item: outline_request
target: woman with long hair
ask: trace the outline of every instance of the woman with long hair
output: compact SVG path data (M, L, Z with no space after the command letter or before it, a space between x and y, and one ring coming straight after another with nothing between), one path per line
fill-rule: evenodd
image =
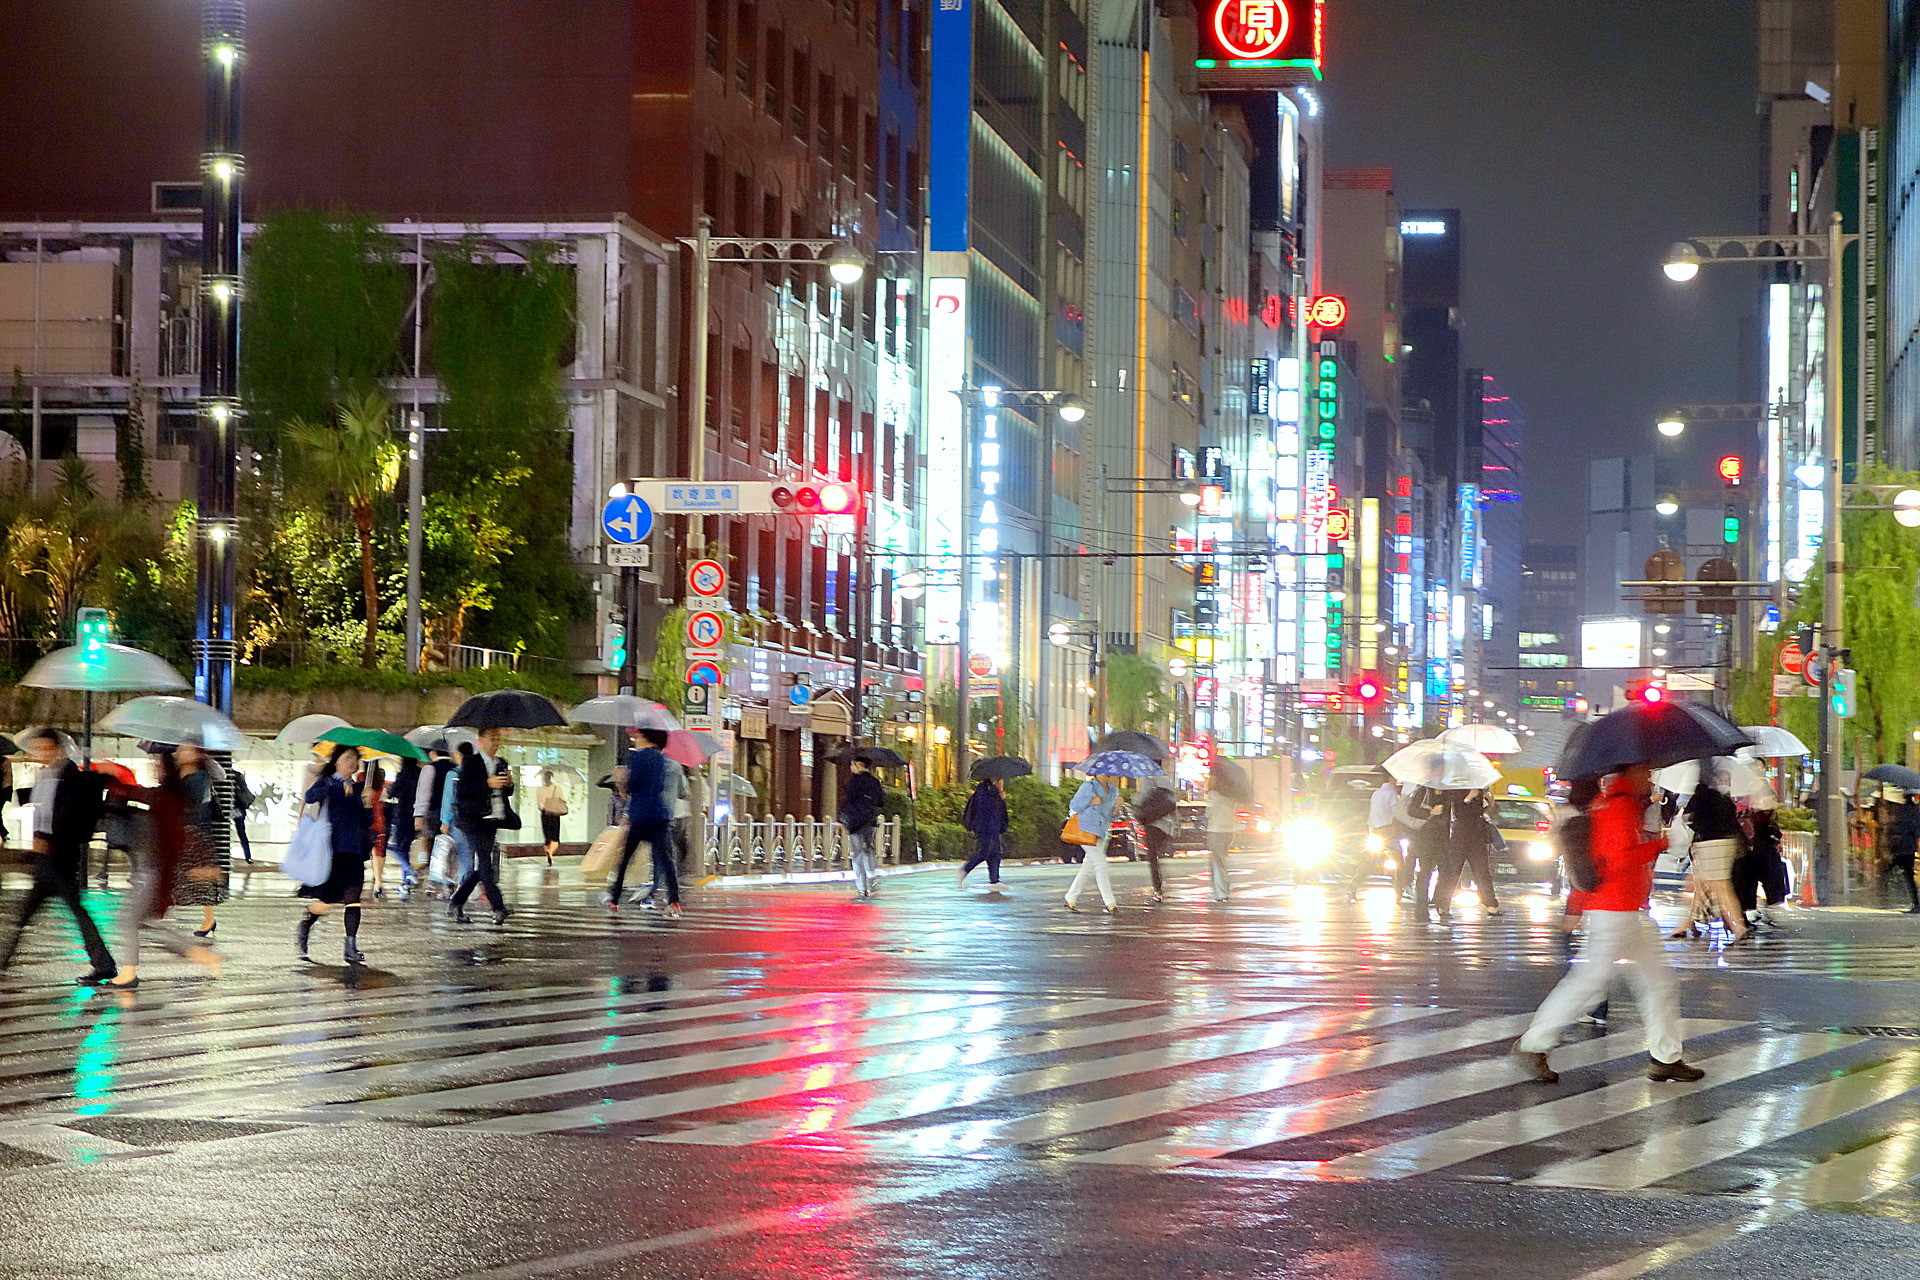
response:
M223 898L225 876L192 816L194 793L179 765L183 750L204 761L197 744L179 747L151 747L158 771L158 785L152 789L114 785L115 798L140 800L148 806L147 820L140 826L145 838L137 841L132 888L119 916L120 960L118 975L100 985L111 989L131 989L139 985L138 966L143 929L151 929L164 948L217 973L223 959L204 942L195 942L164 922L167 912L174 904L208 900L207 886L219 886ZM204 779L204 766L197 766Z
M540 774L540 784L536 791L536 803L540 816L544 849L547 865L551 869L555 854L559 851L561 842L561 820L570 810L551 769L543 769Z
M226 818L221 808L209 757L198 742L183 742L171 752L161 752L163 772L170 769L177 774L185 806L184 819L201 846L207 851L206 867L212 872L176 880L174 903L185 907L200 906L202 913L200 927L194 931L196 937L211 938L216 930L215 908L229 897L229 865L222 865L216 854L225 831Z
M317 805L330 827L331 870L327 878L318 884L301 886L295 893L309 900L296 931L299 958L307 959L310 936L315 924L335 905L341 906L345 933L344 956L347 965L363 963L366 957L357 945L367 864L371 851L371 800L357 749L337 744L304 796L306 803Z

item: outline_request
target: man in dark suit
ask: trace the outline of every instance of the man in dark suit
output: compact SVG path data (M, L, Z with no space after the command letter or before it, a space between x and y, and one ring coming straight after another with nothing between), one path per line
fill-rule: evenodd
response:
M454 786L453 811L455 825L463 832L473 853L473 864L449 902L450 913L457 922L466 922L464 906L477 887L483 890L494 913L494 924L501 925L508 919L499 884L497 833L509 819L506 800L514 788L510 767L498 756L503 737L497 728L481 732L475 749L463 750L463 757L449 785Z
M4 946L0 946L0 971L10 966L25 928L48 900L61 899L73 915L91 963L91 971L78 981L84 985L99 985L117 976L117 966L82 898L87 848L105 810L106 778L102 774L79 769L66 755L58 731L42 728L31 731L20 743L41 768L32 789L34 870L33 885L20 906Z
M665 883L668 895L667 915L680 916L679 883L672 839L673 801L667 794L668 761L662 750L668 742L667 732L649 728L635 731L638 741L626 760L625 785L629 795L626 839L608 891L601 900L612 910L618 911L627 868L639 844L644 841L650 846L655 883Z

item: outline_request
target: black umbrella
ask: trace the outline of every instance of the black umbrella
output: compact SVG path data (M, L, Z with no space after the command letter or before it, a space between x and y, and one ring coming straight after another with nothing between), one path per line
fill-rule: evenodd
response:
M1108 734L1092 744L1088 755L1095 755L1107 751L1122 751L1142 755L1157 763L1165 764L1172 758L1169 748L1162 740L1150 734L1136 731L1116 731Z
M1861 774L1863 779L1883 783L1904 791L1920 793L1920 771L1897 765L1879 765Z
M1213 762L1211 784L1213 789L1230 798L1244 802L1252 802L1252 787L1249 777L1241 767L1232 760L1216 757Z
M1737 748L1753 744L1750 735L1711 709L1693 704L1664 702L1634 705L1593 722L1569 741L1557 771L1567 779L1595 779L1635 763L1644 763L1655 769L1685 761L1732 754Z
M971 766L970 775L975 781L987 781L1002 780L1033 775L1033 769L1030 763L1023 758L1007 756L996 756L980 759Z
M4 734L0 734L0 755L12 755L20 753L20 749L14 740Z
M470 698L447 720L448 726L462 726L479 732L503 728L532 729L551 727L565 727L568 721L551 700L530 691L509 689L483 693Z
M828 757L836 763L845 763L857 760L865 762L874 767L894 768L907 766L910 762L898 753L888 748L871 746L863 747L849 745L842 748Z

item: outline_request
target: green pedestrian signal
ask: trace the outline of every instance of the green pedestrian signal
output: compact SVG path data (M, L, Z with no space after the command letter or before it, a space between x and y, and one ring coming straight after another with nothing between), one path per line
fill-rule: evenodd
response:
M608 623L605 630L603 650L608 668L617 672L624 668L628 660L626 627L620 623Z
M1856 711L1856 674L1853 669L1836 667L1831 674L1831 703L1834 714L1840 717L1853 717Z
M102 646L113 642L115 638L111 616L107 610L99 608L81 608L76 611L76 641L88 654L97 654Z

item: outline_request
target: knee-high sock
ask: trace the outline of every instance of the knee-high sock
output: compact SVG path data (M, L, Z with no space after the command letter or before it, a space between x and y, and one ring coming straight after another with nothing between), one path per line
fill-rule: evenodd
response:
M348 905L343 908L343 923L346 936L349 941L356 940L361 918L361 907L357 905Z

